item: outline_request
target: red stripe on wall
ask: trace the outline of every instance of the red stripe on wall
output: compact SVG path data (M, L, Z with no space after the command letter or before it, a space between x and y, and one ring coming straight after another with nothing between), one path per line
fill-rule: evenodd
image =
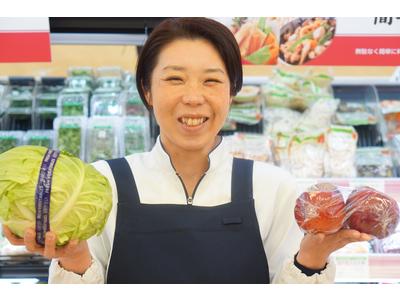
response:
M336 66L340 65L345 66L400 66L400 36L337 36L332 39L331 45L319 56L314 59L307 62L306 65L329 65ZM389 51L394 53L385 53ZM366 51L371 53L362 53Z
M6 32L0 32L0 63L23 62L51 62L50 40L50 36L49 32L12 32L14 33Z

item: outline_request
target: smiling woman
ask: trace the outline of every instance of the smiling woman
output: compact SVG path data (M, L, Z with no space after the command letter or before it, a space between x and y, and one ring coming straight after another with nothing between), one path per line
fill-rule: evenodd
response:
M334 281L334 265L329 259L329 254L350 242L366 240L369 236L354 230L342 230L333 234L307 234L304 238L294 219L293 210L298 193L294 179L285 171L264 163L234 158L230 153L230 146L218 134L227 116L232 98L242 87L242 73L240 51L232 33L220 23L206 18L174 18L162 22L152 33L144 46L138 61L136 77L139 93L147 108L153 111L160 128L160 136L151 152L134 154L123 158L93 163L96 169L109 179L113 195L113 208L102 235L77 243L70 243L60 249L55 247L55 234L48 231L44 249L35 244L34 230L26 232L24 240L18 239L5 230L6 235L14 244L24 244L30 249L53 259L48 280L53 283L302 283L328 283Z

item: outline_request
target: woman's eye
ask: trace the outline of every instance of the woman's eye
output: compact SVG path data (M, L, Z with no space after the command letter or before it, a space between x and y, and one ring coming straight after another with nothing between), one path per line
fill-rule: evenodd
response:
M170 77L166 79L166 81L177 82L182 82L183 81L182 78L178 77Z
M204 82L209 83L221 83L221 81L217 79L208 79Z

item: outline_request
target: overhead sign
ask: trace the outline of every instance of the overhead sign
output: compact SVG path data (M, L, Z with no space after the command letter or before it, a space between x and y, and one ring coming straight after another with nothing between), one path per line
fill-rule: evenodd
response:
M341 18L326 17L282 18L259 17L257 18L235 17L233 18L218 18L218 20L230 28L239 45L243 64L256 65L274 65L278 64L297 65L385 66L400 66L400 17Z
M0 63L29 62L47 62L51 61L50 38L49 18L0 18Z

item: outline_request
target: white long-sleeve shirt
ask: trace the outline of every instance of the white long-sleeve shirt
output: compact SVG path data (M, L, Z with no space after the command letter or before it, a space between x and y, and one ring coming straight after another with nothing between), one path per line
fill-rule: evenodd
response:
M265 251L268 260L270 277L273 283L333 283L335 274L335 264L330 260L325 270L318 274L307 276L294 265L294 255L299 249L300 242L303 236L295 221L293 211L298 194L297 185L293 177L287 172L272 165L255 161L253 169L253 192L256 214ZM172 165L169 157L158 140L150 152L131 155L126 157L135 179L141 203L150 204L176 204L187 205L185 190ZM109 218L101 235L90 238L88 242L93 259L92 265L82 276L65 270L60 266L56 258L51 262L49 273L49 283L105 283L107 272L112 250L116 223L118 197L116 185L113 175L109 166L106 161L100 161L93 164L96 169L108 178L112 189L113 205ZM231 202L231 178L233 157L229 153L229 143L223 140L209 155L210 166L204 177L199 184L193 199L193 205L200 206L215 206Z

